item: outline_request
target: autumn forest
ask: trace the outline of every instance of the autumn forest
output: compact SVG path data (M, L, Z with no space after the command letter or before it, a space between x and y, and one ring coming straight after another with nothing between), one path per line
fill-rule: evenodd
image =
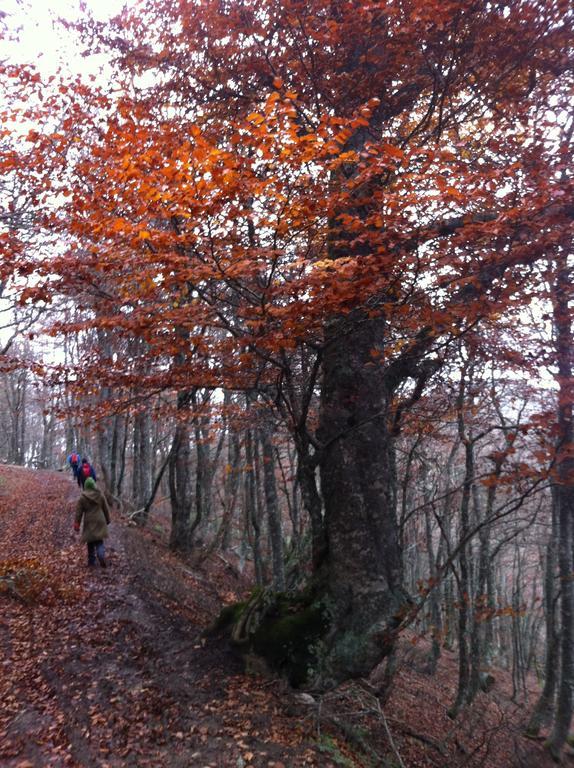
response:
M302 707L292 720L312 730L308 750L222 752L196 722L157 731L176 733L169 755L125 745L111 727L108 747L80 746L69 734L69 760L53 745L36 754L0 749L6 766L328 766L541 766L572 757L570 729L574 705L574 487L572 275L574 113L574 14L567 0L136 0L104 20L86 5L76 17L56 21L78 56L99 56L100 72L47 69L17 57L21 1L12 16L0 11L0 373L0 623L5 609L7 633L45 611L76 622L79 608L53 586L49 601L34 583L50 578L28 504L39 493L53 509L53 543L76 588L107 612L104 582L125 603L128 581L153 557L171 568L173 607L182 632L203 632L198 644L220 674L230 665L263 695L271 681ZM455 730L495 703L513 724L516 745L495 759L493 731L472 749L418 728L415 710L393 727L407 669L414 667L421 687L433 686L447 663L449 687L437 696L437 707ZM66 459L76 451L90 460L112 511L110 569L86 576L80 543L69 538L79 491ZM366 695L379 728L365 732L320 712L336 696L355 712ZM198 620L184 612L187 599L199 600L202 579L220 590ZM16 696L13 711L0 720L0 741L15 745ZM208 757L186 753L186 727L213 750ZM145 601L162 579L150 574Z

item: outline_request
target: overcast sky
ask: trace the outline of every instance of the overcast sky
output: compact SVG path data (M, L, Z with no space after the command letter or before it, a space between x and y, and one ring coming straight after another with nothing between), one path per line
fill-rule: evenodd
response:
M94 57L89 60L82 58L77 50L72 33L68 32L57 23L57 18L77 19L82 16L79 0L2 0L0 12L5 15L3 20L11 31L17 30L17 41L0 41L0 57L20 62L32 62L37 64L45 75L54 72L61 66L71 72L91 72L96 70L100 62ZM97 19L103 20L117 14L125 4L129 4L129 0L85 0L84 5L89 8Z

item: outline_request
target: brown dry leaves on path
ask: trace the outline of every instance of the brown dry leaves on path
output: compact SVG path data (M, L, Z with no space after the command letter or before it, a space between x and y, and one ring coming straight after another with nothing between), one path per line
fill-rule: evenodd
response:
M234 657L218 641L203 643L199 634L219 610L223 597L233 597L223 563L202 574L155 545L152 538L126 526L117 516L112 521L108 543L109 569L87 569L85 547L72 531L73 509L79 492L67 475L2 466L0 480L0 765L12 768L55 766L137 766L286 767L331 765L312 740L312 723L284 713L280 685L243 676Z

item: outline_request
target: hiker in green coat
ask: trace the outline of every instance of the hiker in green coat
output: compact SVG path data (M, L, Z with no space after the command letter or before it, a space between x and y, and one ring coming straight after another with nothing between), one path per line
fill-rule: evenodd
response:
M93 567L96 563L96 557L102 567L107 567L105 556L104 540L108 535L107 527L110 522L110 513L108 504L102 492L97 488L94 479L90 477L85 482L82 494L78 502L74 526L76 531L80 531L80 524L83 519L82 540L87 544L88 554L88 566Z

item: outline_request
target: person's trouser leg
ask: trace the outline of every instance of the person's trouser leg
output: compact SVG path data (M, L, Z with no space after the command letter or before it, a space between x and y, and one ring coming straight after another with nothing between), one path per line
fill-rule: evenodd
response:
M88 566L95 566L96 562L96 542L87 542L88 558Z
M99 562L102 567L107 567L107 563L105 557L105 548L103 540L98 540L100 541L95 542L96 547L96 551L97 557Z

